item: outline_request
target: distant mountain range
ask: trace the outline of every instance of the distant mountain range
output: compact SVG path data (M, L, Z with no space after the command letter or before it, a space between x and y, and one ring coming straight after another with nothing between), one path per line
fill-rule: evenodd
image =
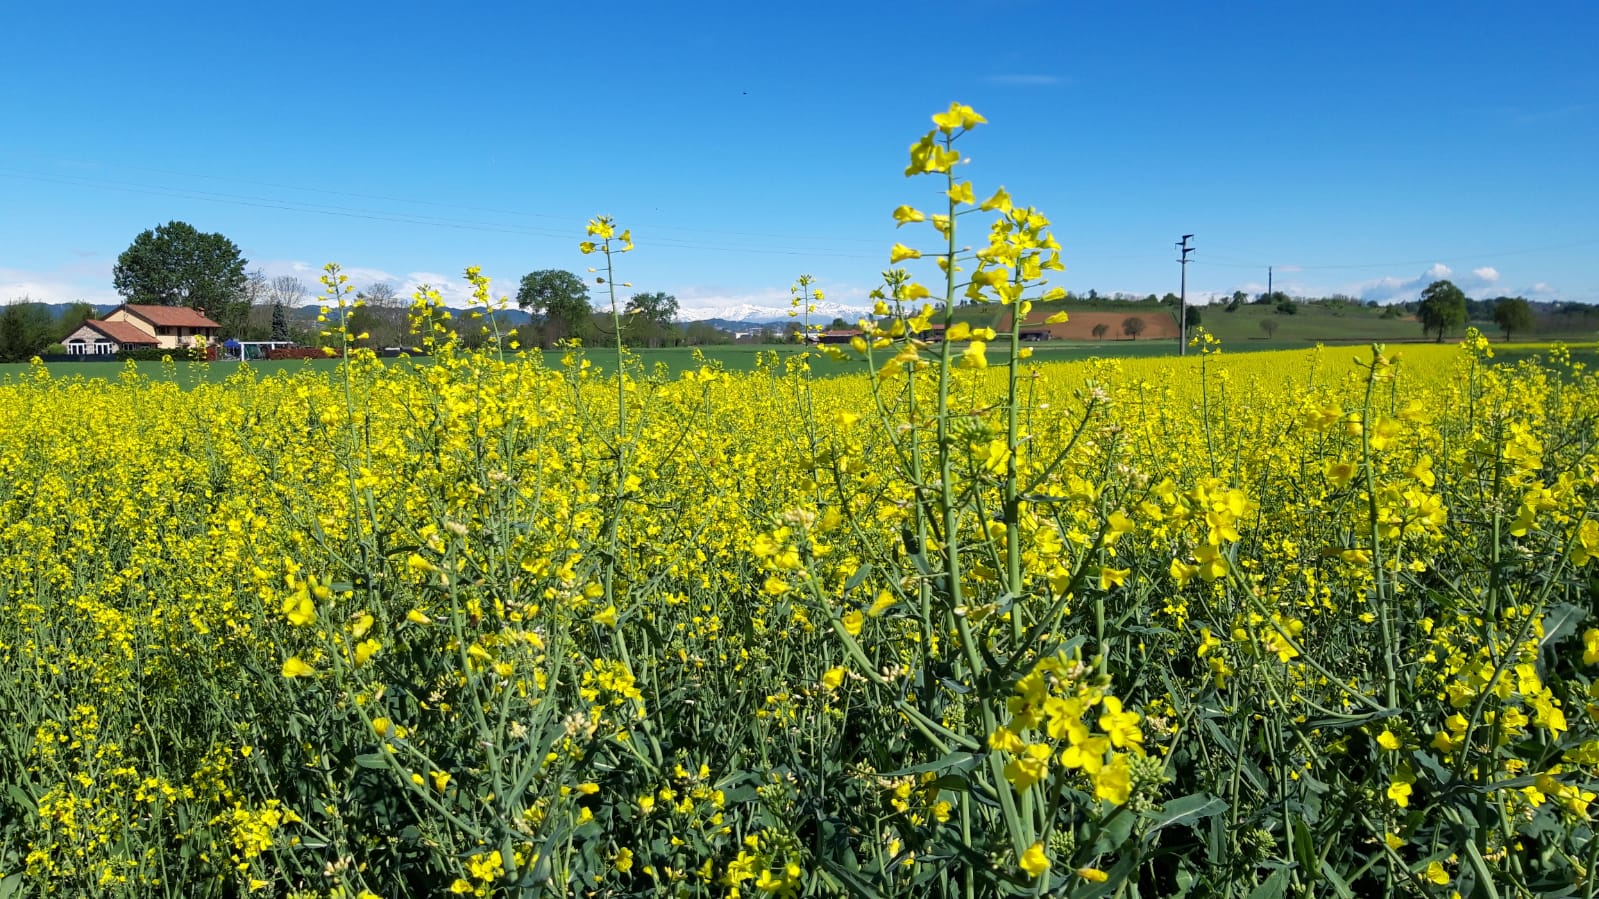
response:
M684 322L704 322L727 323L717 325L725 327L729 324L740 326L732 330L739 330L755 325L786 325L791 319L788 314L793 310L788 306L763 306L745 303L723 306L680 306L678 320ZM865 309L829 302L820 302L810 315L813 322L820 321L824 323L835 317L841 317L851 322L864 314Z

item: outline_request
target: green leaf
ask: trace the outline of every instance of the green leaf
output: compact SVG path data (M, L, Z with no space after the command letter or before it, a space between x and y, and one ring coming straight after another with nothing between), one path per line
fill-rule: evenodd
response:
M23 882L23 876L22 872L14 872L0 881L0 899L8 899L12 896L17 894Z
M1288 868L1279 868L1260 885L1248 894L1248 899L1282 899L1286 894L1289 872Z
M876 899L881 895L870 882L861 875L838 864L829 857L823 853L818 860L825 873L840 882L847 890L850 895Z
M1111 894L1122 887L1128 878L1134 871L1138 862L1138 857L1136 853L1129 853L1120 858L1117 864L1107 871L1108 879L1085 892L1075 893L1076 899L1097 899Z
M968 771L975 767L979 759L977 754L963 750L955 750L936 760L893 771L880 773L878 777L887 778L947 770Z
M1320 863L1319 872L1324 881L1340 899L1354 899L1355 895L1345 879L1332 867L1330 863L1324 860Z
M1569 603L1559 603L1550 609L1543 622L1544 634L1539 644L1540 650L1547 650L1557 642L1575 631L1587 616L1586 610Z
M1227 811L1228 806L1226 802L1207 793L1194 793L1167 802L1157 811L1145 813L1148 820L1152 822L1145 835L1146 841L1156 832L1164 828L1193 823L1205 818Z
M384 769L388 768L390 764L388 759L382 753L370 753L357 756L354 761L360 768L375 769Z
M19 785L14 783L7 786L7 794L12 800L20 806L34 812L38 811L35 800Z
M869 577L873 569L872 563L864 563L857 568L846 581L843 592L847 593L855 589Z
M1102 823L1093 845L1093 853L1098 854L1105 854L1117 852L1127 843L1137 816L1129 813L1123 808L1114 813Z

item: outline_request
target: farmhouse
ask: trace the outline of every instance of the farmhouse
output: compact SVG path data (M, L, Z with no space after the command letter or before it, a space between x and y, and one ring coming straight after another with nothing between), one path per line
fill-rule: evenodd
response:
M199 311L185 307L125 304L111 311L103 319L86 321L64 340L69 355L108 355L131 349L152 348L175 349L193 346L199 337L211 343L221 326Z

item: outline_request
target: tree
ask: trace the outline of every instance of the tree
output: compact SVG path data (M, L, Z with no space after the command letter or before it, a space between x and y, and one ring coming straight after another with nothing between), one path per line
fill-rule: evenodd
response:
M54 330L54 342L62 342L73 332L77 330L85 321L96 318L97 313L95 307L87 302L79 301L68 305L57 320Z
M673 324L678 312L678 303L675 296L662 292L643 292L632 295L626 306L625 312L629 318L629 330L638 335L636 339L645 339L655 346L673 331Z
M1186 309L1186 326L1190 329L1201 325L1202 317L1201 308L1197 306L1188 306Z
M1286 297L1276 303L1275 309L1278 314L1290 315L1294 315L1298 313L1298 305Z
M283 275L272 279L268 289L268 296L271 307L270 339L274 341L287 341L292 339L288 318L288 310L299 306L308 292L306 285L297 277L290 275Z
M1437 330L1437 342L1441 343L1444 331L1465 324L1467 304L1465 294L1450 281L1441 279L1430 283L1421 293L1417 316L1425 332Z
M1105 335L1109 330L1108 324L1101 322L1093 326L1091 333L1096 339L1103 340Z
M7 304L0 312L0 362L23 362L42 352L54 339L55 321L49 309L43 304L25 298Z
M1146 323L1143 318L1136 316L1131 316L1123 320L1122 327L1122 332L1135 340L1146 328Z
M396 347L404 344L408 335L408 319L409 303L402 298L394 286L386 282L375 282L356 294L360 305L349 317L349 328L358 335L365 332L368 336L367 345L376 348Z
M297 277L289 275L275 277L270 283L268 297L272 304L289 308L294 308L301 304L308 291L305 283Z
M1531 329L1534 321L1531 307L1526 299L1519 297L1500 297L1493 308L1493 320L1504 333L1506 341L1510 341L1512 332L1519 331L1524 332Z
M270 337L271 341L289 341L291 337L286 312L286 307L281 303L275 301L272 305L272 312Z
M220 325L218 337L249 339L250 335L250 321L253 309L266 302L269 291L270 283L264 272L257 270L248 274L242 291L234 297L206 307L206 314Z
M186 222L172 221L155 229L142 232L118 258L113 274L114 286L130 303L187 307L221 312L227 304L238 302L247 289L246 262L232 241L218 233L201 233Z
M569 337L583 337L588 329L592 312L586 284L577 275L563 270L540 270L527 274L522 278L516 298L519 307L542 319L540 330L544 345L549 346L559 339Z
M1273 319L1267 318L1260 321L1259 326L1269 340L1274 336L1279 327L1279 323Z

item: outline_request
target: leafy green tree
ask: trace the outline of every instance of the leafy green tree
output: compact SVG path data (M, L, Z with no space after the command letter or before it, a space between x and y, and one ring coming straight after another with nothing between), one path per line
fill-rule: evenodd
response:
M86 321L97 317L97 312L94 306L86 302L78 301L68 305L56 321L54 331L55 341L63 341Z
M542 319L540 333L546 347L565 337L583 337L589 329L592 312L587 285L575 274L562 270L540 270L527 274L522 278L516 298L519 307Z
M662 292L643 292L632 295L626 306L625 311L629 318L629 331L634 334L636 340L646 341L653 345L658 345L668 339L675 331L674 323L679 307L675 296Z
M7 304L0 312L0 362L23 362L42 352L55 338L55 321L49 309L42 304L24 299Z
M201 233L185 222L172 221L155 229L142 232L118 258L113 274L114 286L129 302L139 304L180 306L221 312L229 303L237 303L247 290L246 261L233 241L218 233Z
M1463 325L1467 320L1467 302L1464 293L1450 281L1441 279L1430 284L1421 292L1417 316L1423 327L1424 333L1436 330L1437 342L1441 342L1445 331Z
M1493 319L1497 326L1504 332L1506 341L1510 340L1513 332L1525 332L1533 328L1534 320L1532 310L1527 300L1520 297L1500 297L1493 308Z

